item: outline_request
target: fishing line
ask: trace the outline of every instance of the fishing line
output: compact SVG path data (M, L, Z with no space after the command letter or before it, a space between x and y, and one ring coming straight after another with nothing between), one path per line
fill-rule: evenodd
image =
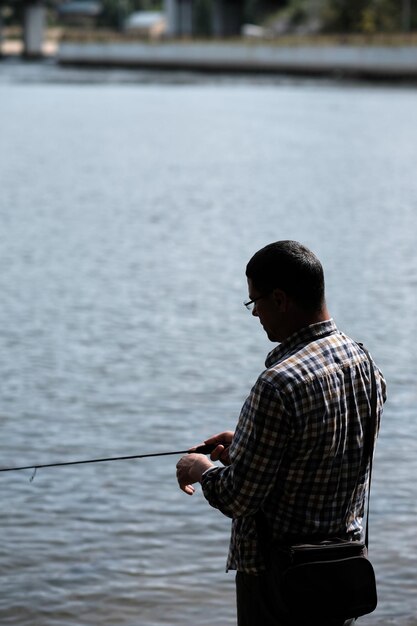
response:
M204 444L193 449L145 454L139 455L133 455L114 457L101 458L82 460L71 461L41 464L33 464L24 466L0 468L0 472L17 471L29 469L34 470L30 481L32 482L38 469L45 468L94 463L138 459L163 456L185 454L195 453L204 454L208 454L212 452L218 444Z

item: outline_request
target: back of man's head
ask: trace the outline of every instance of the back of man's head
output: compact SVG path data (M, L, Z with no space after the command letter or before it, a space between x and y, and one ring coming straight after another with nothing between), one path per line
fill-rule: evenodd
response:
M275 288L279 288L292 298L297 305L304 311L313 313L321 310L325 304L325 289L323 268L318 258L306 247L296 241L284 240L267 245L256 253L250 260L246 268L246 275L251 281L256 290L263 295L271 293Z

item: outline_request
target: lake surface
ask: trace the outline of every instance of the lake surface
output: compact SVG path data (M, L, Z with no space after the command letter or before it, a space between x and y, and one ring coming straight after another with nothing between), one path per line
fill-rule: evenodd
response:
M379 581L379 610L359 623L371 625L417 625L417 353L412 343L417 335L417 90L411 87L265 77L201 76L185 73L61 69L52 63L28 64L7 60L0 63L0 410L2 467L187 449L217 431L234 427L242 404L272 346L242 303L247 296L244 267L255 250L276 239L297 239L314 249L325 265L329 308L340 329L366 344L387 377L389 395L375 461L371 508L370 551ZM2 512L0 519L0 624L18 626L231 626L235 623L234 573L224 573L230 521L207 505L199 490L191 499L176 488L175 456L38 470L32 482L33 471L0 473Z

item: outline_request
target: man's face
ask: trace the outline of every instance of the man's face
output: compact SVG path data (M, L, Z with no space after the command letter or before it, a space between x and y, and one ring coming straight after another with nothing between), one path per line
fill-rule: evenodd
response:
M248 292L250 300L260 299L256 301L252 311L252 315L259 318L259 320L267 335L269 340L273 342L280 342L285 338L282 325L283 319L281 308L274 295L276 290L272 293L266 296L258 291L254 286L251 280L248 277Z

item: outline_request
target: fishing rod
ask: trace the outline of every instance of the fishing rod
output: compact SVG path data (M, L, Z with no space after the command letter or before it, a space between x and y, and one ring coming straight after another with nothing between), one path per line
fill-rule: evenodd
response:
M102 458L82 460L71 461L43 464L34 464L25 466L0 468L0 472L17 471L29 469L36 471L37 469L53 467L93 463L114 461L125 460L138 459L163 456L195 453L202 454L209 454L216 448L218 444L202 444L200 446L186 450L163 452L138 455L134 455Z

